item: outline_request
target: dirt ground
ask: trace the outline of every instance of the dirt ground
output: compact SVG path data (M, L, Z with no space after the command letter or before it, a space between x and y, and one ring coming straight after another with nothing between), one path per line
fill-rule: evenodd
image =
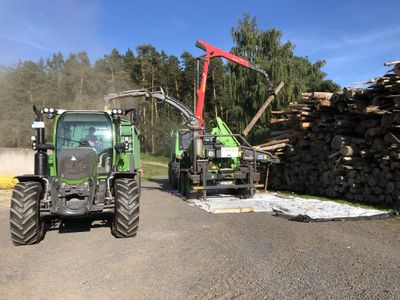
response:
M39 245L16 247L12 245L9 232L9 193L0 192L0 299L47 299L52 298L75 299L194 299L250 299L273 298L340 299L345 298L400 299L400 221L395 219L383 220L313 223L296 223L264 213L228 214L210 214L198 208L190 206L168 192L166 180L146 181L143 185L141 208L141 227L137 237L130 239L116 239L111 235L109 226L101 222L72 222L50 229Z

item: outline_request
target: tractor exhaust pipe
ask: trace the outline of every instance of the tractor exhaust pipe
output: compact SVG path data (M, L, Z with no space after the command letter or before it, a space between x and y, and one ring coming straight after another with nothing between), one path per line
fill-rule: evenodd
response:
M37 128L37 152L35 153L34 160L34 174L40 176L48 176L48 160L47 149L45 148L40 147L45 144L45 129L46 128L42 127L41 128ZM35 121L38 122L43 122L43 116L40 110L33 106L33 112L35 113L36 117Z

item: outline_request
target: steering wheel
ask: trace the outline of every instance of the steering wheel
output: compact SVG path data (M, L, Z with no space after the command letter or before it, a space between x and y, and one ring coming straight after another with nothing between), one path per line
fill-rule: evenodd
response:
M90 147L91 146L89 142L86 140L80 140L79 142L79 146L82 147Z

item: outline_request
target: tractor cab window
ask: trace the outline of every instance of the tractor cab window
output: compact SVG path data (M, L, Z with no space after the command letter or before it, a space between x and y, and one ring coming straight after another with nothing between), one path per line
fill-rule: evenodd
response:
M186 150L190 147L192 139L192 135L190 131L180 131L179 134L179 149L182 150Z
M89 147L96 151L99 159L98 174L106 174L110 171L112 158L113 148L112 149L113 141L112 126L110 118L107 114L103 113L65 112L61 115L57 125L56 138L57 159L64 148Z

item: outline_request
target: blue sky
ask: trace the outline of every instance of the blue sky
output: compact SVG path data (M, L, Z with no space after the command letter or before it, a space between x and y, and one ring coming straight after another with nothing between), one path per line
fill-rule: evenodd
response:
M400 23L398 15L400 8L400 0L372 1L368 0L304 1L264 1L260 0L168 1L155 0L151 1L53 0L0 0L0 64L14 66L18 61L50 56L53 52L60 51L66 55L71 52L87 51L93 61L116 48L122 52L144 43L151 43L158 49L179 56L185 49L198 56L202 51L194 47L195 39L201 39L228 51L232 46L230 29L245 12L256 17L259 28L263 29L276 28L283 32L285 40L290 40L296 45L295 54L303 56L307 56L313 61L320 59L326 60L327 64L324 69L328 78L344 86L383 74L388 69L382 65L385 61L400 60Z

